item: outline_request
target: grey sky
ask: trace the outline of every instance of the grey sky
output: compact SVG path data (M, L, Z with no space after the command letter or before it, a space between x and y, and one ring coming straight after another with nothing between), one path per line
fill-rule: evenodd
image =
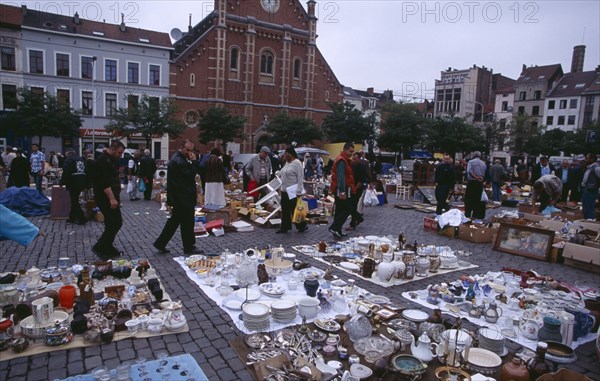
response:
M474 65L485 66L514 79L518 77L522 64L533 65L561 64L565 72L569 72L573 45L587 45L584 70L593 70L600 62L600 1L443 1L439 2L358 0L326 1L317 1L318 23L318 46L342 84L359 89L374 87L378 92L391 88L398 97L402 95L432 98L434 81L448 67L463 69ZM76 9L82 17L116 23L120 22L120 14L124 12L127 25L167 32L176 27L186 31L190 12L193 26L212 10L214 1L167 1L163 0L129 1L26 1L2 0L4 4L19 5L24 2L30 8L71 16Z

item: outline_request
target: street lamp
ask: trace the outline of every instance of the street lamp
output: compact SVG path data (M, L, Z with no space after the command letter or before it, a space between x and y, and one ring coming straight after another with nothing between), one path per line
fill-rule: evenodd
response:
M92 129L92 154L94 158L96 157L95 146L95 117L96 101L95 76L95 64L97 60L97 56L93 56L92 59L92 92L93 96L92 117L92 121L91 125Z

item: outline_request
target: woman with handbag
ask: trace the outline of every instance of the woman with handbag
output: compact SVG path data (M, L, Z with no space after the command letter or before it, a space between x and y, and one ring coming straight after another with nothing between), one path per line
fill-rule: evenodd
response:
M282 183L281 188L281 198L282 220L280 228L276 233L286 233L291 230L292 216L296 207L297 201L301 198L303 191L304 170L302 164L298 159L298 155L293 147L288 147L285 151L283 158L285 164L280 171L280 175ZM298 232L303 232L308 229L306 220L299 223L295 223Z

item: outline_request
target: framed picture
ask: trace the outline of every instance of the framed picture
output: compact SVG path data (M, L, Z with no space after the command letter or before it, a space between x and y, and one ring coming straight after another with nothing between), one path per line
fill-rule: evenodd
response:
M523 225L505 224L501 224L499 230L494 247L495 250L512 254L543 260L547 260L550 253L555 233L551 230L541 229Z

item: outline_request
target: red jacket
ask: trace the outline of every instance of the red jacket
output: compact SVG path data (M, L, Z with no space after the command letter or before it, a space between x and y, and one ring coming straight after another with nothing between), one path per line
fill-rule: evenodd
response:
M347 194L348 197L355 193L355 189L353 173L349 157L343 152L335 159L332 170L332 175L330 187L330 191L333 195L337 195L338 186L337 181L337 167L340 161L343 160L345 164L345 169L344 173L345 181L345 188L344 192L347 192L347 189L350 188L350 194Z

